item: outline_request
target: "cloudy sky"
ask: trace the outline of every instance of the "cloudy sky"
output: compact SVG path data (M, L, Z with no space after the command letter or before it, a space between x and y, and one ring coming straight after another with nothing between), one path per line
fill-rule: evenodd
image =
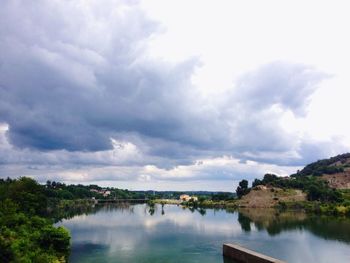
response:
M94 183L131 189L184 190L218 190L233 191L240 180L258 178L269 171L283 176L292 173L309 162L350 151L350 126L348 119L350 108L350 38L348 32L350 21L347 1L323 1L239 0L235 1L175 0L144 1L56 0L38 1L2 0L0 11L0 177L32 176L41 182L56 180L68 183Z

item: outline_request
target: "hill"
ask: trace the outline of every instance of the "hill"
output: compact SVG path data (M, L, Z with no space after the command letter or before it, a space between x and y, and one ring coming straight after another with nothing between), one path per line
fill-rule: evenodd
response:
M326 159L319 160L310 164L306 165L303 169L295 174L291 175L291 177L296 177L315 176L328 182L329 187L337 189L350 189L350 153L345 153L337 156Z
M255 179L252 184L252 188L248 188L248 180L242 180L236 190L239 199L238 205L246 207L272 207L282 203L301 202L306 200L320 202L324 204L329 203L338 204L342 204L348 207L350 203L350 153L346 153L327 159L319 160L307 165L301 170L291 176L281 177L274 174L265 174L263 179Z

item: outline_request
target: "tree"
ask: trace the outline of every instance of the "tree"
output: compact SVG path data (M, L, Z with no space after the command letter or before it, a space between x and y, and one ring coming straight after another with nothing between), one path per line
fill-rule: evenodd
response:
M43 214L46 212L47 202L47 198L44 192L44 187L40 185L34 180L30 178L26 177L22 177L19 179L14 181L9 185L8 190L8 198L9 198L19 205L20 210L27 213L36 214Z
M244 179L241 181L240 180L239 186L243 189L247 189L248 187L248 181Z
M237 193L238 198L242 198L241 197L249 192L248 185L248 181L244 179L239 182L239 185L236 190L236 195Z
M274 174L265 174L263 179L263 183L266 184L272 183L273 182L277 180L278 178L278 176Z
M257 179L255 179L252 184L252 187L259 186L257 185L262 185L263 183L261 180Z
M46 185L47 188L50 188L51 186L51 181L49 180L47 180Z

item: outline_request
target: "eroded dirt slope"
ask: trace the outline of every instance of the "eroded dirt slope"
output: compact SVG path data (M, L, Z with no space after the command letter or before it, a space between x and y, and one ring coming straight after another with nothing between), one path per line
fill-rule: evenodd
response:
M252 189L247 195L243 196L241 200L238 201L238 204L242 207L268 208L276 206L280 201L286 202L295 201L306 201L306 194L300 190L292 189L283 189L274 187L258 186Z

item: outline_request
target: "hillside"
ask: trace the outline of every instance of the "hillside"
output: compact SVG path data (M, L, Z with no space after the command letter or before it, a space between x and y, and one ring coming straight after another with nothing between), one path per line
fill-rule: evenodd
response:
M322 179L326 180L331 188L340 189L350 189L350 170L346 170L346 171L340 173L330 174L325 174L320 177Z
M350 153L346 153L327 159L325 159L314 162L306 166L300 171L291 176L293 177L316 176L327 181L329 186L332 188L341 189L350 189Z
M350 153L340 155L317 161L307 165L300 171L290 176L280 177L274 174L265 174L263 179L255 179L252 183L252 187L249 189L247 180L242 180L236 190L239 199L238 205L242 207L273 207L281 203L289 203L305 201L316 201L324 203L343 203L347 206L349 202L350 192L348 189L350 189Z
M249 193L245 195L237 202L240 207L263 208L267 208L274 207L280 202L287 202L306 201L306 194L300 190L296 189L284 189L276 187L259 185L254 187L253 187Z

